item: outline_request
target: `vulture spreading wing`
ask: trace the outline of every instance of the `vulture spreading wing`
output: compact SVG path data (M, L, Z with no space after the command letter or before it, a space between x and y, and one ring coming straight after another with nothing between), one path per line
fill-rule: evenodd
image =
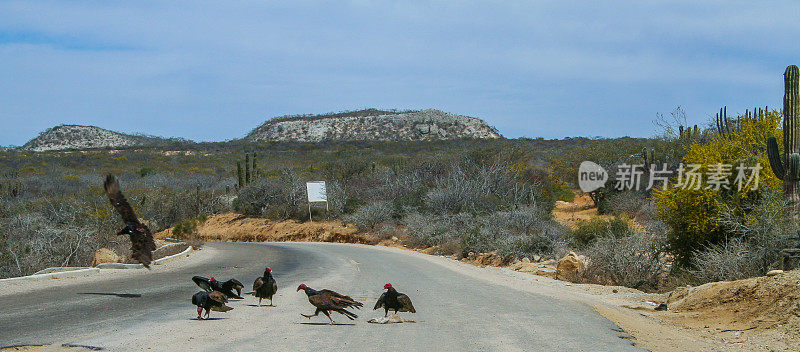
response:
M241 292L244 286L241 282L235 279L230 279L222 283L221 288L222 286L222 292L228 292L233 293L233 290L237 291L237 295L232 295L233 298L242 299Z
M396 310L396 312L406 312L417 313L410 299L407 295L400 293L397 294L397 304L387 303L387 293L389 292L384 292L380 297L372 310L376 310L380 308L384 308L387 310Z
M212 277L213 278L208 278L200 276L194 276L192 279L198 286L207 292L218 291L230 298L243 299L240 295L244 286L237 279L231 279L224 282L220 282ZM233 292L235 289L239 294Z
M213 289L209 280L210 279L200 276L194 276L192 279L193 283L194 282L201 288L207 292L211 292L214 290Z
M126 226L116 234L121 235L128 234L131 242L131 257L141 263L148 268L152 260L152 253L156 248L152 235L148 227L141 223L138 219L134 211L122 193L119 184L113 175L107 175L104 185L105 191L109 198L111 204L121 216Z

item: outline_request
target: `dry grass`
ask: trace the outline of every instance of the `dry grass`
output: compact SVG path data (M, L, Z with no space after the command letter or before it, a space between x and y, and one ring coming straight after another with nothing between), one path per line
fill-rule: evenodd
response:
M286 241L309 242L330 242L371 244L372 242L366 235L358 234L356 227L346 225L339 221L330 221L300 222L293 220L277 222L259 218L250 218L236 213L227 213L210 216L203 224L198 226L194 237L204 241L225 242L279 242ZM170 229L155 234L156 239L170 237Z

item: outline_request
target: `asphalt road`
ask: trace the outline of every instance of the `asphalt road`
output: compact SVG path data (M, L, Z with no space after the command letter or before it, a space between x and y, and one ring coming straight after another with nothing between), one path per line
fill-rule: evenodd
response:
M108 350L203 350L395 351L618 351L639 350L613 330L615 325L583 303L515 288L513 283L500 285L415 255L367 246L315 243L209 243L206 258L191 265L129 277L103 277L78 285L47 287L0 297L0 345L66 343L103 347ZM213 276L223 280L233 276L249 286L268 264L280 286L274 307L256 307L257 299L251 296L229 303L235 309L226 313L211 312L213 320L197 322L195 309L190 302L191 296L200 289L190 280L193 275ZM314 311L303 293L294 291L301 282L318 289L329 288L362 301L365 308L354 311L361 316L354 323L334 312L333 317L340 325L329 325L323 315L310 320L300 316ZM412 298L418 314L400 313L417 323L383 325L366 323L369 318L383 316L383 311L371 309L387 281Z

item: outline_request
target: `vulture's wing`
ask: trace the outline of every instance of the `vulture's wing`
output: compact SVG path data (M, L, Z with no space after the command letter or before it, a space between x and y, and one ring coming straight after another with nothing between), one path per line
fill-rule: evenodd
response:
M112 205L120 215L125 223L128 231L131 242L131 257L141 263L148 268L152 260L152 253L156 248L152 235L148 227L141 223L138 219L134 211L122 193L119 184L113 175L107 175L106 179L104 183L104 188Z
M112 205L122 217L127 226L133 227L137 227L141 225L134 211L122 193L118 182L114 176L109 174L106 178L104 185L105 192L107 194Z
M397 298L398 300L401 304L400 310L398 311L416 313L415 309L410 299L407 295L403 294L398 294Z
M334 291L329 290L325 289L320 291L322 295L329 297L329 299L334 305L338 307L343 308L352 307L359 308L364 305L348 296L342 295Z
M228 302L227 296L221 292L217 291L212 291L214 292L209 293L209 298L210 298L215 301L223 304Z
M211 310L221 312L225 312L234 309L224 304L228 302L226 295L218 291L214 291L209 294L209 298L215 302L211 306Z
M376 310L385 306L386 292L383 292L381 296L380 296L373 309L374 310Z
M274 279L270 279L271 283L272 294L275 294L277 291L277 284L275 280Z
M192 279L198 286L207 292L211 292L213 291L210 283L208 278L207 278L200 276L194 276Z
M231 279L227 281L226 281L224 285L227 289L234 289L238 291L242 291L240 290L244 288L244 285L239 281L235 279Z
M328 293L320 293L315 295L309 296L308 297L309 302L316 307L322 309L334 309L343 308L338 306L333 302L331 298L332 296Z
M253 291L257 291L264 283L261 277L258 277L255 281L253 285Z

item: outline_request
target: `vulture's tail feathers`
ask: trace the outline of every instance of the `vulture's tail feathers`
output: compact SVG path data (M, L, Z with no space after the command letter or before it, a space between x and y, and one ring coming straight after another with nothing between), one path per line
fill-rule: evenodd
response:
M341 309L336 311L344 315L351 320L355 320L359 316L349 311L345 309Z

